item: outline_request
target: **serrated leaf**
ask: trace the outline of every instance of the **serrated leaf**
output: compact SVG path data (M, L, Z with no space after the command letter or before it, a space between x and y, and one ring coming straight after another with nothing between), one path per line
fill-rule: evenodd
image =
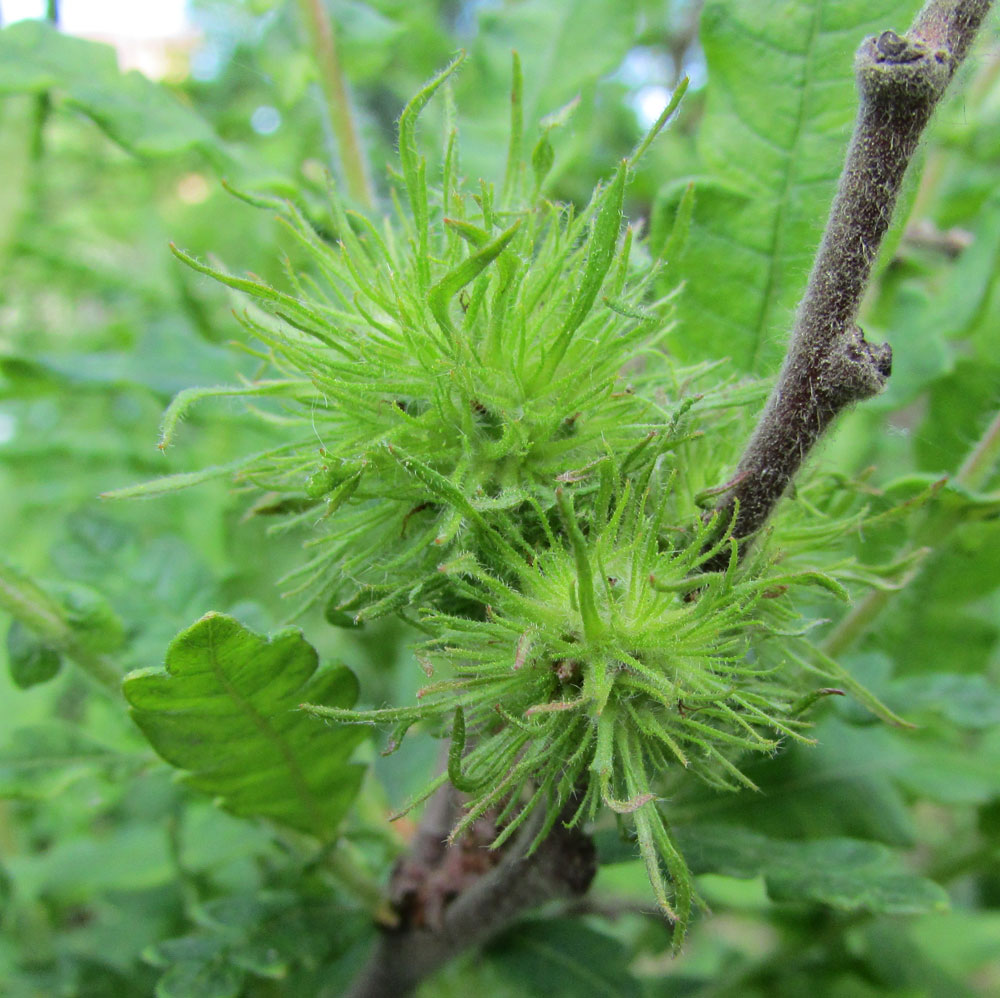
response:
M816 840L804 843L770 839L741 828L725 826L699 826L684 830L680 835L686 858L696 873L710 872L739 877L763 875L769 895L774 901L822 903L841 910L893 914L916 914L948 910L947 892L931 880L906 871L895 853L878 843L841 838Z
M638 980L629 972L630 952L621 942L578 921L564 918L525 922L499 939L494 951L500 973L518 987L518 994L548 998L637 998L642 993Z
M254 633L229 616L210 613L174 639L167 652L165 668L139 670L126 677L123 687L133 718L155 749L169 764L186 771L182 780L197 789L219 797L222 806L240 817L259 816L329 841L357 792L364 768L347 761L354 747L367 736L362 728L322 726L296 708L304 701L339 707L352 707L357 695L356 679L346 667L336 666L317 671L318 656L297 629L286 629L269 638Z
M690 808L693 822L703 813L707 820L736 821L763 835L805 838L832 836L871 839L895 846L912 846L914 839L913 821L894 781L910 762L903 740L888 726L873 724L858 728L830 715L809 732L817 741L816 746L792 746L776 758L748 762L742 769L761 788L761 794L741 794L722 798L692 785L678 796L675 806Z
M811 0L790 5L761 0L709 0L702 11L701 36L708 66L708 100L698 146L707 173L695 182L695 202L690 244L680 267L687 284L678 309L685 336L674 345L686 357L729 356L742 371L773 371L782 355L794 307L805 283L843 160L856 105L852 52L866 35L908 24L917 0L851 0L834 4Z

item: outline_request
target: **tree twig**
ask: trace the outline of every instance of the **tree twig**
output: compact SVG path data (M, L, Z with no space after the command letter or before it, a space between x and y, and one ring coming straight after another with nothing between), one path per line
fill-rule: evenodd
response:
M889 226L901 183L925 127L994 0L932 0L924 6L905 37L888 30L863 42L854 61L861 104L831 213L797 315L782 371L743 455L733 482L717 504L721 513L736 516L733 533L738 540L750 537L764 524L814 445L842 410L881 391L891 371L891 346L869 344L855 321L883 237ZM729 552L722 552L708 570L724 568Z
M918 248L936 251L950 258L955 258L971 246L974 241L974 235L965 228L953 227L943 231L937 228L930 219L920 219L907 227L903 235L904 242Z
M337 142L339 157L349 195L363 207L370 208L375 201L359 136L337 50L333 25L329 15L320 0L299 0L299 6L310 37L319 78L325 97L331 125Z
M347 994L347 998L406 998L422 980L466 950L487 943L526 912L546 902L580 897L587 891L596 871L596 850L590 837L559 822L533 852L527 851L545 820L544 808L536 809L511 843L495 853L486 851L495 829L480 842L444 842L459 814L460 802L452 787L444 786L428 804L412 848L393 876L392 895L400 924L383 930L367 963ZM468 876L468 858L477 863L476 849L480 868Z

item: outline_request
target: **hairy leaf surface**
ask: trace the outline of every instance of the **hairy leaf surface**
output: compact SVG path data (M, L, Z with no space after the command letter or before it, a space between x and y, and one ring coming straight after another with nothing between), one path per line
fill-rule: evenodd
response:
M320 725L295 708L304 700L335 706L353 706L357 693L356 677L344 666L317 669L317 654L296 629L284 629L268 639L245 628L232 617L210 613L172 641L163 669L140 669L126 677L123 687L135 720L157 752L172 765L187 771L182 779L192 787L219 797L224 808L239 816L258 816L328 840L356 795L364 769L347 761L351 752L366 734L357 728L331 728Z
M710 872L739 877L764 876L769 895L776 901L805 901L822 903L838 909L897 914L915 914L948 909L946 892L933 881L905 870L891 850L880 844L849 839L819 839L804 843L770 839L747 830L726 826L700 826L686 831L682 837L687 854L695 872Z
M719 0L709 0L703 11L701 36L708 65L709 89L705 118L699 136L699 151L707 173L695 182L695 206L691 234L682 267L687 284L680 311L685 334L675 345L685 358L705 355L730 356L739 369L762 373L774 370L782 354L794 307L803 289L843 160L856 106L851 54L864 36L907 24L917 4L912 0L861 0L832 4L817 0L792 5L763 0L735 4Z

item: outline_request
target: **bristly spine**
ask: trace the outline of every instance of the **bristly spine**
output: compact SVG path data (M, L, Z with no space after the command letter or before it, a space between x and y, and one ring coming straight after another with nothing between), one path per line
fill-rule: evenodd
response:
M332 721L394 724L393 749L416 722L452 737L447 768L412 805L449 779L469 800L455 837L488 811L494 814L500 847L539 806L547 813L536 846L557 820L592 821L603 807L633 829L659 906L676 924L679 947L696 899L691 876L673 841L660 793L665 774L683 771L719 789L753 788L740 763L748 753L773 754L786 740L807 740L802 708L816 701L816 674L835 681L890 721L889 711L805 641L795 595L808 587L846 598L835 564L821 571L808 556L823 530L834 536L862 522L863 510L838 518L802 505L820 518L809 535L781 527L742 560L729 521L702 508L732 472L747 423L744 409L764 396L760 385L721 384L716 364L682 371L669 358L673 291L662 295L671 260L652 258L634 228L624 226L626 184L640 157L677 108L684 84L645 139L579 213L543 195L554 156L550 136L567 114L548 118L528 160L524 158L519 65L515 56L511 135L505 179L499 194L486 182L472 190L461 180L455 131L446 136L441 187L431 184L415 132L420 111L460 65L460 56L412 99L399 120L400 184L394 214L377 220L349 210L331 186L329 206L330 242L294 204L245 196L253 204L275 210L315 267L311 276L289 272L292 293L224 272L174 250L185 263L248 296L252 303L241 320L272 376L236 387L179 394L163 418L163 447L191 404L216 394L278 400L290 440L219 471L267 494L257 510L285 514L277 528L308 530L308 560L284 580L305 606L322 600L331 624L354 625L392 614L417 625L426 636L416 657L434 675L414 705L371 711L305 708ZM150 494L170 488L170 480L147 487ZM683 245L679 231L665 245Z

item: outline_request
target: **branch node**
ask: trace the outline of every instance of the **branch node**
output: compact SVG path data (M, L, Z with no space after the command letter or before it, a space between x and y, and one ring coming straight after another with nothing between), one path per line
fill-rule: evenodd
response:
M878 104L888 104L926 108L926 116L949 84L955 65L953 56L946 49L929 47L924 41L910 35L900 36L889 29L880 35L867 38L860 47L856 57L855 68L862 99Z
M740 461L736 481L722 494L717 509L734 512L739 504L733 535L737 541L754 535L765 522L815 444L842 409L881 392L892 369L892 351L888 344L874 346L866 341L856 319L875 259L890 223L903 178L933 111L995 0L928 0L905 36L888 29L863 41L854 60L860 100L855 128L831 212L796 319L784 365L764 411ZM706 562L705 570L723 569L721 553Z
M818 396L829 406L839 410L855 402L875 396L883 390L892 368L892 349L888 343L876 345L867 342L860 327L855 325L841 341L833 346L821 364L819 382L815 387Z

